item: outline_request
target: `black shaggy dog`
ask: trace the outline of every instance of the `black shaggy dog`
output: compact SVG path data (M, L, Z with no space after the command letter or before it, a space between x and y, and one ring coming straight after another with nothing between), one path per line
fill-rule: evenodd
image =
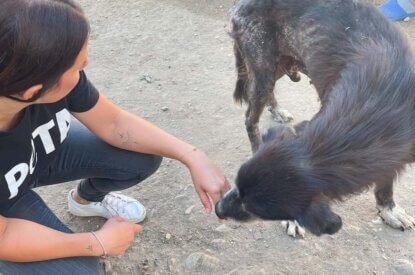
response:
M245 221L254 217L266 220L291 220L296 227L303 226L314 234L333 234L341 228L341 218L330 210L329 203L334 200L340 201L349 195L357 194L375 184L375 193L379 214L385 222L395 228L406 229L414 226L414 220L395 204L393 198L393 181L406 164L414 161L415 153L415 63L408 44L398 28L379 13L373 5L355 0L240 0L232 10L232 33L235 43L235 52L239 74L234 97L248 103L246 126L255 155L242 165L237 175L236 186L215 206L218 217ZM286 73L294 80L298 80L298 71L309 76L318 93L321 103L321 110L309 121L292 129L287 126L279 126L269 131L261 145L257 123L264 107L276 105L273 90L275 81Z

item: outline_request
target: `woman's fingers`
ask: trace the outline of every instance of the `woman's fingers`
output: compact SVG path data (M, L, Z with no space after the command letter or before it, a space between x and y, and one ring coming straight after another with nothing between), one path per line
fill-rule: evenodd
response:
M135 234L141 233L143 231L143 227L141 225L135 224L134 225L134 230Z
M210 214L212 211L212 205L211 203L208 195L203 189L197 188L196 191L206 211L206 212Z

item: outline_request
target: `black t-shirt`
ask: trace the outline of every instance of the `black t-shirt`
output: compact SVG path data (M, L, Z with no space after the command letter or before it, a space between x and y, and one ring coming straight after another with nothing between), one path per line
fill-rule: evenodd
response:
M65 140L70 126L71 118L70 112L85 112L92 108L98 100L99 94L95 87L89 82L84 72L80 72L80 79L76 86L66 97L55 103L45 104L35 104L28 107L23 110L24 113L21 120L15 128L7 132L0 132L0 202L3 202L14 197L18 194L28 189L41 170L44 170L54 159L59 151L60 147Z

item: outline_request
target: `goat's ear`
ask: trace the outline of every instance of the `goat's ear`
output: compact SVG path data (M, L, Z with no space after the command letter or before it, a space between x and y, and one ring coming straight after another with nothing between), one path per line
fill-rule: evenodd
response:
M279 125L268 129L268 130L262 137L263 143L266 143L274 140L277 139L281 141L296 136L296 132L294 128L290 126L283 125Z
M342 220L340 216L331 211L330 207L326 204L322 203L312 203L307 211L296 218L300 225L304 226L306 229L315 235L319 236L323 234L333 234L337 232L342 226Z

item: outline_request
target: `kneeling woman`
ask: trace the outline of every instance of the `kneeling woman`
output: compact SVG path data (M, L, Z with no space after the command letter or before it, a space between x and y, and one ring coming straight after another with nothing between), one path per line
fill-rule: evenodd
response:
M88 80L83 70L88 64L87 50L89 26L80 8L70 0L1 0L0 6L0 274L99 274L97 255L121 255L128 247L136 234L143 229L137 223L144 219L146 210L136 199L113 192L131 187L151 175L160 165L162 156L179 160L189 168L198 196L209 213L212 209L211 200L215 203L229 187L223 173L200 151L140 118L119 108L98 92ZM70 191L67 198L70 213L80 216L101 216L109 219L99 231L84 233L72 233L51 211L32 189L41 186L55 184L80 179L77 188Z

